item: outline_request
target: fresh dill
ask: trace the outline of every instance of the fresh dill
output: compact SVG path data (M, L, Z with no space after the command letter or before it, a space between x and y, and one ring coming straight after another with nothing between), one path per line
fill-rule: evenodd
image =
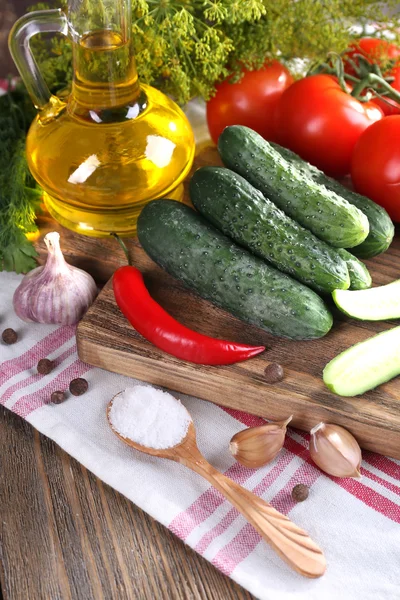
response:
M196 95L207 99L213 94L215 83L233 73L239 78L243 66L252 69L259 68L270 58L276 58L293 66L292 59L301 58L314 62L324 59L328 52L342 53L355 36L354 25L365 25L373 23L381 29L392 32L397 41L400 29L400 18L396 0L388 0L384 4L371 0L200 0L132 0L133 22L133 48L141 81L153 85L173 97L181 106ZM35 214L40 204L41 193L29 172L25 155L25 140L27 129L34 115L29 99L22 87L0 98L0 270L14 270L22 273L35 266L35 251L28 237L36 231ZM50 40L36 36L31 42L39 66L52 92L56 93L67 90L72 78L72 49L68 39L57 34ZM115 10L115 0L84 0L89 20L107 1ZM57 0L50 5L66 8L66 0ZM47 8L49 4L39 4L31 9Z

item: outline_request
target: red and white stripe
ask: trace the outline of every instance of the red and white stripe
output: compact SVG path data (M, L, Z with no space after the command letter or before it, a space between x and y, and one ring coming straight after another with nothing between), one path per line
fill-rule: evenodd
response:
M21 355L2 363L0 369L0 403L22 417L27 418L31 412L47 404L53 391L68 389L71 380L86 373L91 367L77 359L75 336L76 327L72 326L58 328L40 340L32 347ZM46 357L54 362L54 368L50 375L42 376L37 371L37 364L40 359Z
M210 487L197 500L170 523L169 528L182 539L191 543L196 550L207 558L219 569L228 576L251 554L261 540L260 535L240 517L238 511L227 503L220 494ZM295 505L290 493L296 483L303 483L311 488L320 478L328 477L319 470L310 459L307 449L309 435L289 428L283 450L271 468L266 468L266 473L255 486L248 485L255 472L236 463L225 472L228 477L245 486L259 496L263 497L281 512L288 515ZM328 478L361 502L395 523L400 523L400 465L395 461L370 452L366 452L362 468L363 480ZM254 426L264 423L262 419L236 411L223 409L246 427ZM274 488L274 484L278 478L281 485L277 492ZM216 516L217 510L219 518L210 524L212 515Z

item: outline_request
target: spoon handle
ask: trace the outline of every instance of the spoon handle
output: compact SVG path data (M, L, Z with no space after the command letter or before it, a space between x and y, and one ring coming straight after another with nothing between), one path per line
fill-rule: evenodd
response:
M259 497L237 484L215 469L203 457L202 460L187 461L186 465L209 481L240 512L282 559L288 563L292 568L305 577L316 578L324 574L326 567L326 561L323 553L307 533L296 525L287 517L279 512Z

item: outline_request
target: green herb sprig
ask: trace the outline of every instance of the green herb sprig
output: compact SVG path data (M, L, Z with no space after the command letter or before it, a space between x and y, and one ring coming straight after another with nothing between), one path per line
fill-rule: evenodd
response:
M15 271L19 273L28 271L36 266L35 258L36 253L32 245L27 238L27 234L36 232L35 215L38 209L42 192L37 186L30 173L26 162L25 144L26 128L33 117L34 112L23 91L17 90L0 97L0 256L0 270Z
M292 63L295 58L307 59L311 62L323 60L329 52L342 53L356 35L352 25L374 23L399 40L400 15L397 0L388 0L384 6L374 0L332 0L328 2L311 0L214 0L132 0L133 12L133 44L140 80L145 83L152 85L173 96L179 104L184 104L193 97L199 95L207 99L214 93L215 83L232 73L239 77L243 66L252 69L261 67L269 57ZM52 90L59 90L70 82L72 74L70 44L65 38L57 36L49 47L41 41L34 41L39 64ZM103 0L87 4L95 7ZM65 0L58 0L58 5L65 5Z

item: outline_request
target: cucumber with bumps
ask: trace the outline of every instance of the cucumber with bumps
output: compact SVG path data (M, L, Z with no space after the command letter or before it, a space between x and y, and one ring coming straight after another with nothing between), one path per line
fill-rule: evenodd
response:
M195 172L190 182L190 197L196 209L208 220L226 235L255 254L266 260L277 268L318 291L329 294L335 289L347 289L350 284L349 273L345 262L333 248L296 223L242 177L228 169L220 167L202 167Z
M325 304L315 292L265 263L238 246L207 222L203 217L187 206L173 200L154 200L145 206L140 215L137 226L138 238L146 253L159 265L201 296L241 319L274 334L294 339L312 339L324 336L332 327L332 317Z
M371 287L372 281L371 276L365 264L358 259L345 249L337 249L338 253L346 263L350 278L350 290L359 290L366 289Z
M326 175L316 167L305 161L299 156L290 150L276 144L270 143L285 159L293 164L300 170L306 173L317 183L322 185L345 198L350 203L354 205L358 208L367 216L370 227L368 237L359 245L352 248L352 253L358 257L367 259L378 255L384 252L389 248L394 236L394 225L385 209L366 197L355 192L344 186L336 180Z
M318 237L336 247L349 248L361 244L368 235L369 225L367 217L356 207L334 192L317 183L309 176L287 160L256 132L246 127L236 125L225 128L218 140L218 149L224 164L244 177L287 214Z

